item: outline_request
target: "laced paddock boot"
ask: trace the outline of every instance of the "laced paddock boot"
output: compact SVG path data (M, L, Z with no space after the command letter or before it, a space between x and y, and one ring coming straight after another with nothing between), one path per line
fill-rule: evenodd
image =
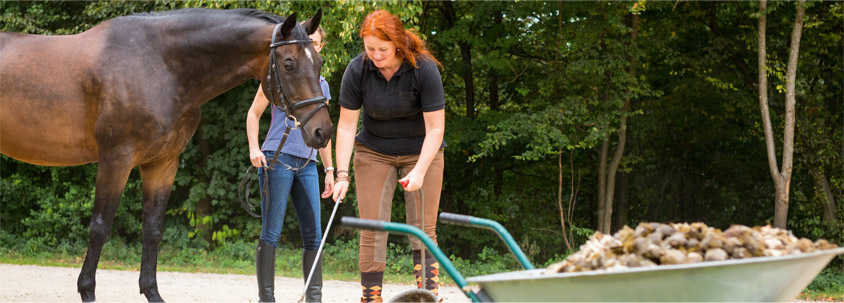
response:
M322 256L320 256L315 269L310 283L307 288L305 296L305 302L321 302L322 278ZM307 279L317 254L317 250L303 250L302 264L303 278L307 283Z
M383 298L381 296L382 291L383 279L384 272L361 272L361 281L362 293L361 302L383 302Z
M426 289L432 292L433 294L438 296L439 268L439 264L430 252L426 252L425 261L425 282L422 281L422 272L423 268L421 250L415 250L411 252L414 264L414 273L416 277L417 287Z
M271 246L259 238L258 242L256 256L256 271L258 286L259 302L275 302L274 293L274 278L276 255L276 248Z

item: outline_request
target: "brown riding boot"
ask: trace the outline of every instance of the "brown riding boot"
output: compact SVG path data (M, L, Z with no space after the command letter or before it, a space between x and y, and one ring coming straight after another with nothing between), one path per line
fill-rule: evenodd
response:
M384 272L361 272L361 281L362 293L363 295L360 302L383 302L383 298L381 296L382 291L383 279Z
M430 252L426 252L425 261L425 275L424 288L438 296L439 269L440 265L439 264ZM422 274L423 266L421 260L421 250L412 250L412 256L414 264L414 274L416 275L417 287L421 289L423 287Z

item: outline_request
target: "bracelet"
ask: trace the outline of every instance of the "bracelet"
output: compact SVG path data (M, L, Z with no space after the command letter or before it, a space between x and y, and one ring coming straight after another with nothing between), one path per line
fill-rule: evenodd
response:
M326 175L329 171L333 171L336 169L332 166L329 166L324 168L324 173L326 173Z
M350 176L346 175L340 176L342 175L338 175L335 182L339 182L343 181L350 182L351 179Z
M349 171L347 170L339 170L336 172L338 176L342 173L345 173L347 177L348 175L349 177Z

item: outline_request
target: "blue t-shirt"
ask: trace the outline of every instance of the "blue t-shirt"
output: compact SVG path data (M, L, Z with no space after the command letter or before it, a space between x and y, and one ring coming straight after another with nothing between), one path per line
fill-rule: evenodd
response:
M294 125L292 120L285 119L286 115L284 111L279 110L277 107L270 104L272 118L269 130L262 146L262 151L276 151L285 131L287 127L293 127ZM305 145L300 128L295 129L291 129L287 139L281 151L283 153L307 159L310 155L310 159L315 161L319 150L313 149ZM323 76L320 76L319 82L324 95L327 99L331 99L328 83ZM284 124L285 120L287 120L287 125Z

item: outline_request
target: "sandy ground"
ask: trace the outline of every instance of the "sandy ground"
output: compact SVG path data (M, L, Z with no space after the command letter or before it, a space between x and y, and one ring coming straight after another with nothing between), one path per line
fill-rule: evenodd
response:
M80 297L76 290L76 282L81 268L46 267L40 266L0 264L0 302L80 302ZM163 299L169 302L257 302L257 283L255 277L250 275L165 272L159 271L157 275L159 290ZM144 296L140 294L138 284L139 272L98 269L96 278L97 282L96 294L98 302L147 302ZM323 302L358 302L361 294L360 284L356 282L334 281L324 281ZM275 281L276 290L275 295L278 302L296 302L301 295L303 280L278 276ZM456 287L440 287L440 294L445 302L472 302ZM389 299L403 291L415 288L415 285L400 285L386 284L383 294L384 298Z

